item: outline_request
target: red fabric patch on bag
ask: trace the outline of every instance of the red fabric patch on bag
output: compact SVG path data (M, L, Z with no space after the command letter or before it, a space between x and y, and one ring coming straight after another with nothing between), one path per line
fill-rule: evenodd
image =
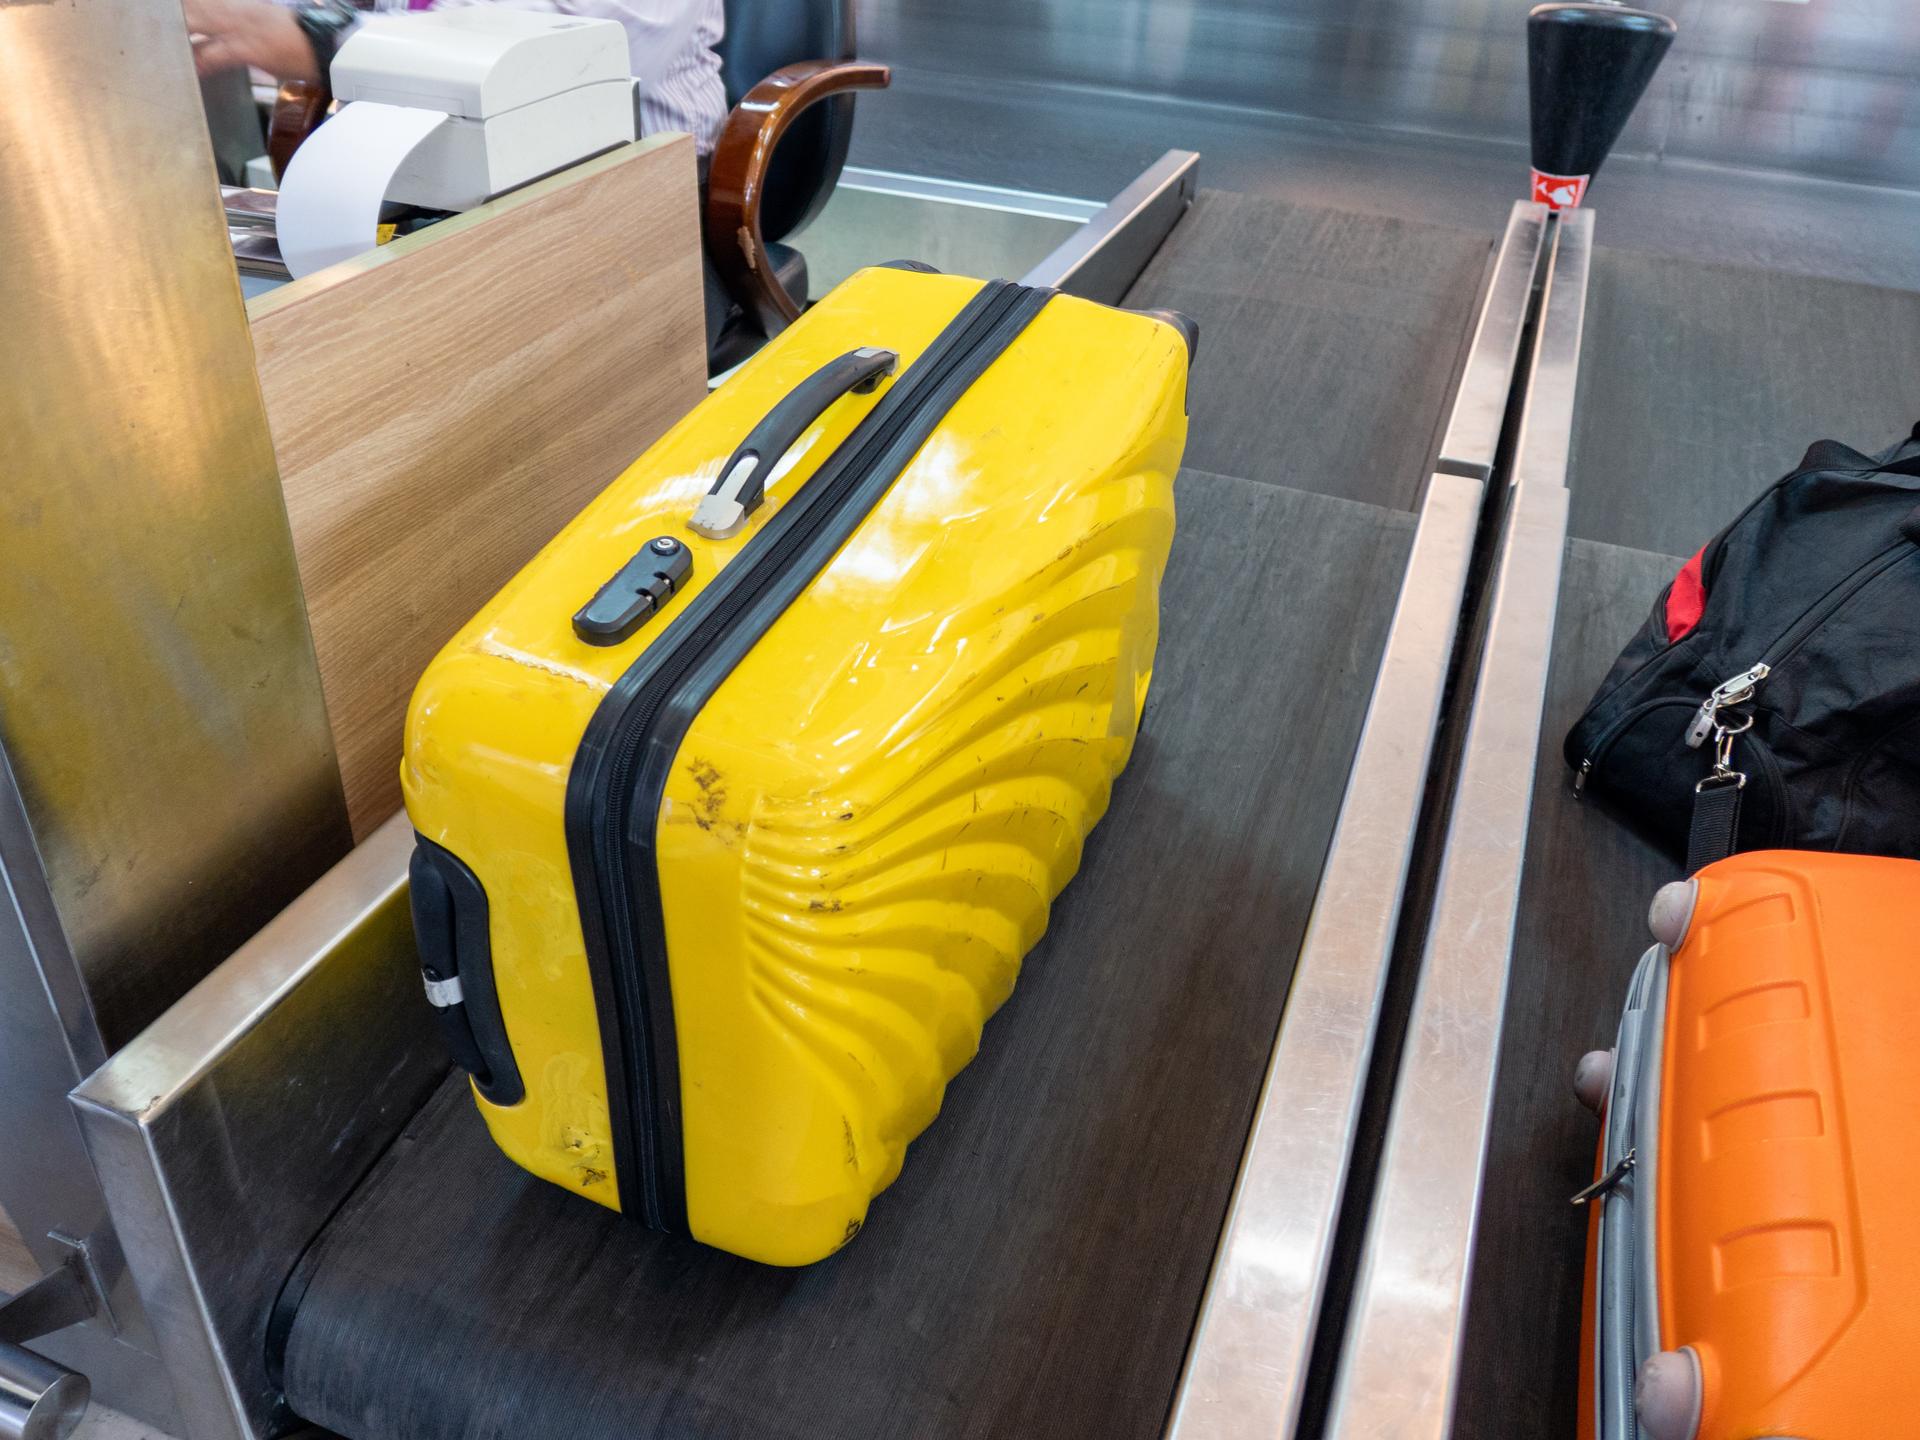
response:
M1702 577L1703 547L1678 572L1668 592L1665 614L1668 643L1674 643L1685 637L1698 623L1704 611L1706 593Z

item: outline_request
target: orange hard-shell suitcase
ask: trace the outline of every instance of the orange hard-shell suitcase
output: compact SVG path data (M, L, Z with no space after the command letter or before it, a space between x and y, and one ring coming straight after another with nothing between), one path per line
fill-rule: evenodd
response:
M1920 1088L1920 862L1784 850L1739 854L1659 892L1650 919L1657 940L1637 968L1615 1051L1587 1056L1575 1084L1606 1115L1590 1231L1580 1422L1582 1440L1884 1440L1920 1433Z

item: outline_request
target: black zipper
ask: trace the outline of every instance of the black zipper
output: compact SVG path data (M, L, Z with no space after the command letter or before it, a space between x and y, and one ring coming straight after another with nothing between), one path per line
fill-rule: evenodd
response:
M1920 553L1913 543L1902 537L1852 570L1811 606L1769 647L1769 656L1758 663L1768 667L1768 678L1828 620L1864 588L1910 555ZM1581 793L1602 762L1614 738L1632 719L1663 704L1687 704L1697 715L1701 708L1699 702L1658 698L1635 705L1607 727L1590 744L1574 780L1575 793ZM1671 652L1670 646L1650 657L1589 707L1589 712L1624 687L1653 661Z
M1692 639L1692 632L1678 640L1663 642L1649 655L1622 677L1606 687L1591 700L1582 715L1591 714L1623 691L1657 662L1667 659L1681 646L1687 644ZM1671 587L1670 582L1655 603L1654 616L1662 616Z
M1697 708L1694 701L1669 696L1639 702L1618 716L1595 737L1575 777L1574 786L1576 795L1583 793L1587 784L1607 755L1618 737L1635 721L1654 710L1669 706L1685 706L1691 709Z
M1915 548L1904 536L1842 578L1774 643L1783 650L1778 658L1761 661L1774 669L1804 642L1807 636L1855 593L1899 560L1896 551ZM1812 471L1796 471L1763 493L1702 550L1702 585L1707 591L1707 571L1717 562L1718 548L1725 538L1754 508L1780 488ZM1693 637L1692 633L1658 646L1653 653L1589 703L1587 713L1598 708L1656 662ZM1657 598L1649 624L1655 617L1663 617L1672 586L1670 581Z
M686 1229L676 1040L653 838L664 788L681 740L701 707L751 646L836 554L961 396L1028 325L1055 292L992 281L973 298L799 491L657 637L605 696L588 725L569 778L566 808L568 847L601 1027L617 1179L623 1207L658 1229Z
M1905 556L1920 553L1912 542L1903 537L1881 551L1834 585L1821 600L1816 602L1776 641L1771 653L1761 661L1775 671L1830 617L1864 587L1889 570Z
M1720 709L1752 703L1760 685L1792 657L1811 636L1858 593L1914 553L1919 553L1904 537L1876 553L1837 582L1769 646L1766 657L1718 685L1698 707L1685 735L1689 748L1700 746L1709 734Z

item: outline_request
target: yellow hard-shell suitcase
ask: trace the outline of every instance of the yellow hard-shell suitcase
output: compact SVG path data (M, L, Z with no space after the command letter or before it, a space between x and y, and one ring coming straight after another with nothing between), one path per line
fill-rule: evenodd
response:
M1129 756L1150 677L1182 446L1191 326L1020 286L880 267L854 275L754 358L623 474L446 646L421 679L408 716L402 783L416 831L412 901L429 993L497 1144L528 1171L655 1225L770 1264L818 1261L854 1236L1008 992Z

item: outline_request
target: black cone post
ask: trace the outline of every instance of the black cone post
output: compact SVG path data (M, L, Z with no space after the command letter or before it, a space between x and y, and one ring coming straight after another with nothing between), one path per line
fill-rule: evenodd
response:
M1557 210L1578 205L1674 39L1677 27L1671 19L1653 12L1610 3L1552 3L1535 6L1528 21L1533 199Z

